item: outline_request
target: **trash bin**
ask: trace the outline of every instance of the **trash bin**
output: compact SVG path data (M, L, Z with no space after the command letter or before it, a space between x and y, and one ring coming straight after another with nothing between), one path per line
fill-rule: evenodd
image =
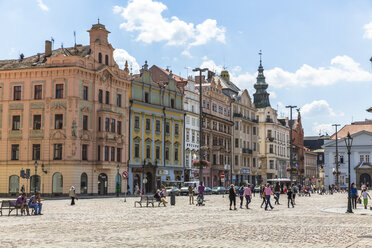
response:
M176 200L174 192L172 192L170 193L170 197L171 205L174 206L175 204L175 200L176 202L175 198Z

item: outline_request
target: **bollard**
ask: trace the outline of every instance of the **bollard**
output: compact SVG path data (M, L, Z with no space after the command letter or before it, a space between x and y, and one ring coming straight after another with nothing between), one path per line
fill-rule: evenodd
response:
M171 192L170 195L171 201L171 205L174 206L175 204L175 200L176 202L175 198L176 200L174 192Z

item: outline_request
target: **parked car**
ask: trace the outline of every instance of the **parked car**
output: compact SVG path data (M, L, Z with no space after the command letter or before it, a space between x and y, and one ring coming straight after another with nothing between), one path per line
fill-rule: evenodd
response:
M217 187L213 187L212 190L212 194L225 194L227 192L225 187L219 186Z
M179 194L180 196L180 189L174 186L170 186L172 187L166 187L166 189L167 195L171 195L171 193L172 193L178 196Z
M260 187L259 185L255 186L254 191L254 192L259 193L260 191Z
M204 193L206 194L204 195L208 195L212 194L212 189L209 187L205 187Z

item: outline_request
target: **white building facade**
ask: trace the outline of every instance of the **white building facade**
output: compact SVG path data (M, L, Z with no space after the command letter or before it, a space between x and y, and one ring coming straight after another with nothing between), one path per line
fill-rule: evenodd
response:
M197 177L199 169L192 166L192 160L199 160L199 142L200 136L199 129L200 125L199 120L200 107L199 102L199 96L198 91L195 87L195 83L193 80L189 79L185 87L184 96L184 109L186 113L185 118L185 166L184 181L190 181L197 180Z

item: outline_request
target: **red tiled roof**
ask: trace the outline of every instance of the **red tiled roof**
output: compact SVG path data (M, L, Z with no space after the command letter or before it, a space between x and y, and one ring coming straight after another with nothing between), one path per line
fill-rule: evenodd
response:
M346 125L341 129L338 131L337 135L338 137L336 138L343 138L347 136L348 132L352 135L361 131L365 131L372 132L372 122L370 121L366 121L364 122L357 122L353 123L350 125ZM336 134L334 134L329 138L331 139L335 139Z

